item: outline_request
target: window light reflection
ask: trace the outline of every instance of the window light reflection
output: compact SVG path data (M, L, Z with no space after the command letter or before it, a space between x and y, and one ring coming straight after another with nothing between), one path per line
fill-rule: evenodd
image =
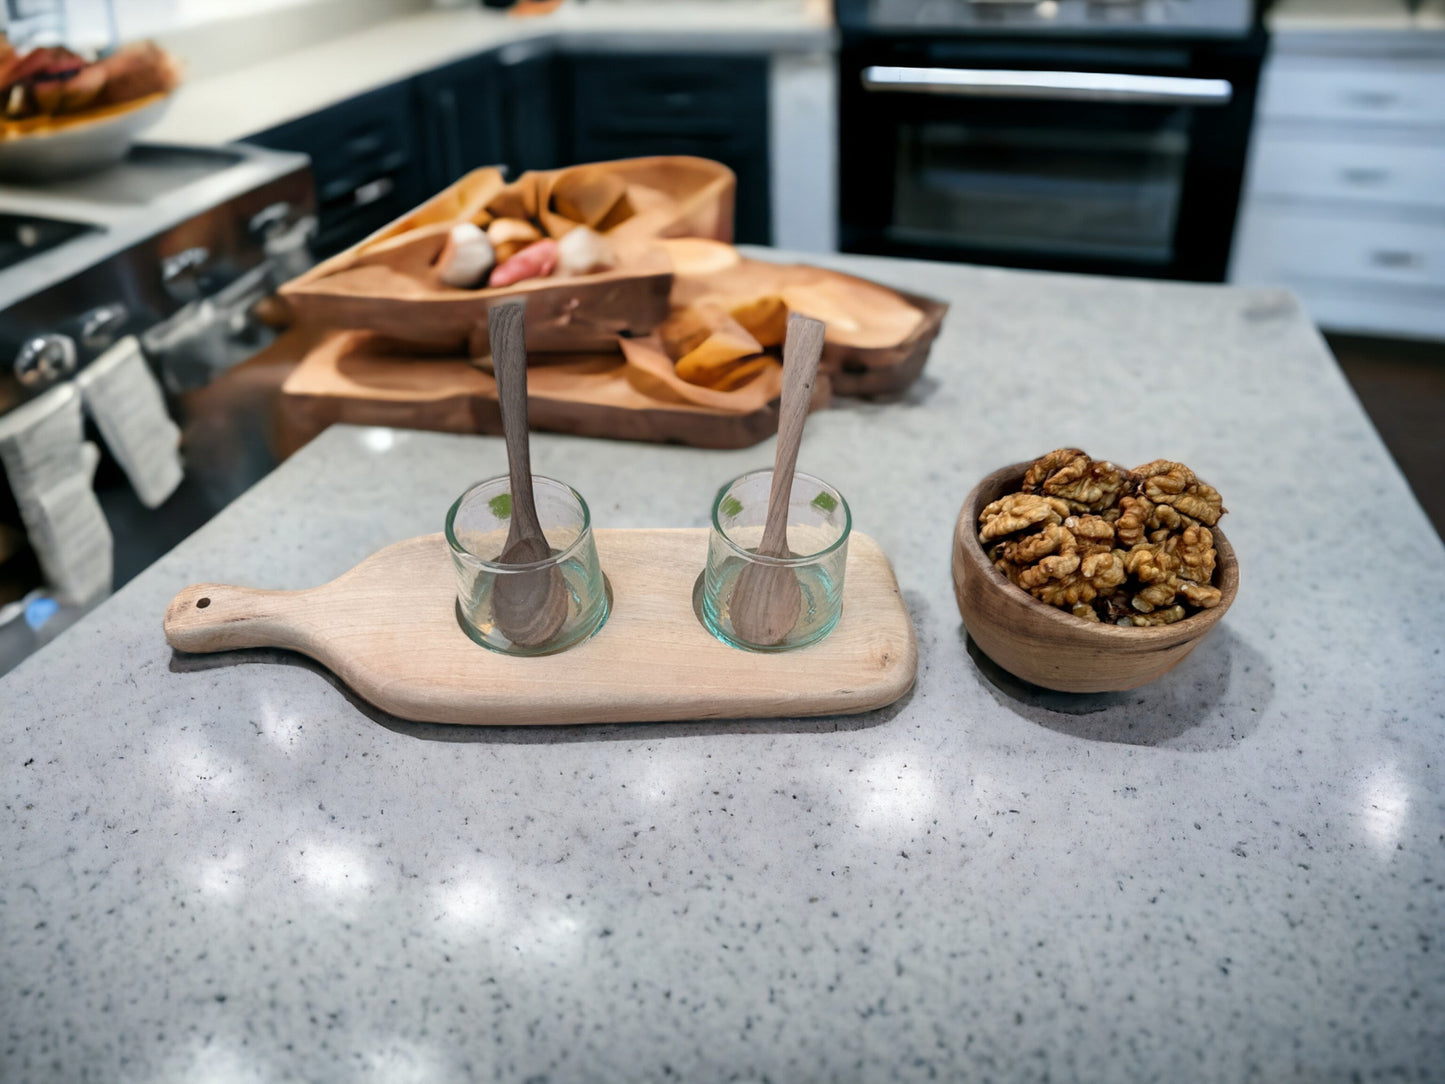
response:
M1379 766L1365 780L1361 793L1362 820L1368 835L1384 850L1393 852L1401 837L1408 810L1410 797L1409 788L1395 765L1391 763Z
M319 841L307 841L298 846L291 856L290 866L297 882L326 905L339 912L350 913L369 892L374 879L364 858L354 849Z
M908 828L932 817L935 804L935 788L931 774L923 768L909 763L901 755L879 759L857 773L854 796L857 821L860 827L887 827Z

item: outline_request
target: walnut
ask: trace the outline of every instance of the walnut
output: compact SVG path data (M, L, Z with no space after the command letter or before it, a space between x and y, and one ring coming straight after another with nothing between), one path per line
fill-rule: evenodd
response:
M1180 463L1166 460L1157 460L1134 469L1133 473L1139 477L1142 495L1154 503L1172 506L1180 514L1205 525L1213 526L1225 510L1219 492L1212 487L1200 481L1188 467Z
M1073 534L1080 545L1088 547L1090 552L1114 549L1115 529L1108 521L1097 515L1069 516L1062 525Z
M1144 613L1149 613L1161 607L1165 607L1173 603L1178 593L1176 580L1171 579L1145 586L1131 598L1130 603L1134 610Z
M1171 539L1181 563L1178 591L1190 605L1204 609L1212 608L1222 601L1222 592L1211 585L1216 563L1217 552L1214 547L1212 534L1207 527L1196 525L1187 528L1177 539Z
M1185 529L1172 549L1181 562L1180 577L1198 584L1207 584L1211 582L1215 568L1216 556L1212 534L1207 527L1195 525Z
M1183 619L1187 614L1183 605L1176 605L1166 609L1147 614L1135 614L1120 618L1117 623L1122 625L1147 626L1158 626L1170 624Z
M1179 586L1178 595L1184 598L1189 604L1201 609L1209 609L1218 605L1222 600L1222 594L1221 590L1210 585L1202 585L1183 581Z
M1126 556L1126 570L1145 586L1132 597L1131 604L1138 612L1147 613L1172 605L1179 595L1197 608L1211 608L1221 601L1223 593L1211 585L1216 559L1212 533L1205 527L1193 524L1180 535L1171 535L1161 542L1136 543Z
M1112 549L1109 541L1099 541L1099 528L1103 528L1111 541L1113 529L1097 517L1070 517L1066 525L1053 525L1044 533L1050 533L1049 554L1040 557L1036 564L1020 569L1016 583L1048 604L1071 606L1110 594L1125 581L1124 553ZM1015 553L1022 557L1032 552L1027 546L1028 538L1016 544Z
M1177 594L1179 559L1165 543L1138 543L1129 550L1125 560L1126 572L1146 585L1132 597L1131 604L1134 609L1146 614L1172 604Z
M1145 584L1167 583L1175 577L1180 566L1179 558L1171 552L1165 543L1138 543L1129 550L1126 559L1126 570Z
M1063 448L1049 453L1034 463L1026 473L1021 488L1024 493L1039 493L1064 500L1073 512L1100 512L1114 506L1131 481L1128 473L1110 463L1094 461L1079 449Z
M1118 518L1114 524L1117 539L1120 544L1131 547L1146 541L1149 522L1154 512L1154 505L1144 497L1126 496L1121 499L1118 506Z
M1209 527L1224 511L1219 494L1180 463L1158 459L1131 472L1091 458L1079 448L1059 448L1036 461L1027 469L1019 491L993 502L980 513L980 536L990 560L1005 577L1043 602L1065 608L1081 620L1153 627L1181 620L1194 610L1219 606L1223 595L1212 583L1217 557Z
M1059 523L1048 523L1040 532L1009 541L1002 545L1001 550L1003 558L1019 566L1034 564L1046 557L1059 553L1061 547L1067 545L1072 553L1075 542L1072 533Z
M1108 553L1092 555L1061 575L1052 575L1031 588L1024 582L1031 570L1021 572L1019 586L1025 586L1038 599L1051 605L1070 606L1108 595L1118 588L1126 579L1121 551L1112 551ZM1037 568L1041 574L1044 570L1040 564Z
M995 501L984 508L980 514L980 541L986 541L1039 524L1059 524L1071 511L1063 501L1029 494L1015 493Z
M1048 477L1066 466L1081 463L1086 466L1091 460L1080 448L1060 448L1048 453L1033 462L1027 470L1021 484L1021 491L1028 493L1037 492L1039 485Z

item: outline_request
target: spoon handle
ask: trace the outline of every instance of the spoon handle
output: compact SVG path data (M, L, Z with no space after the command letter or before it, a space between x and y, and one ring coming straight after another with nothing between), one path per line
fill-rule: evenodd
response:
M535 505L529 455L529 434L525 337L524 326L525 304L519 301L507 301L492 306L488 312L488 329L509 467L513 522L524 534L541 535Z
M786 555L787 509L805 421L809 411L826 329L823 322L796 313L789 316L783 351L783 382L774 470L763 537L758 548L760 552L778 555Z

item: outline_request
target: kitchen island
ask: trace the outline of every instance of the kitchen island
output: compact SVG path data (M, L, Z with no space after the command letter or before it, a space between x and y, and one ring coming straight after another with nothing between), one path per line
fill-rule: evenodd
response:
M328 580L386 543L439 529L448 504L470 481L506 470L501 440L334 427L0 684L0 1080L1280 1080L1429 1079L1445 1062L1445 615L1436 596L1445 552L1300 306L1283 291L1120 281L843 257L820 261L953 304L922 379L894 403L846 403L812 417L798 466L840 485L855 519L890 554L920 639L917 686L892 707L853 718L494 729L409 724L368 708L305 660L272 651L182 657L166 647L160 621L171 595L196 580L299 588ZM1063 696L1020 685L971 652L951 593L949 543L963 496L986 471L1068 443L1130 465L1161 456L1184 460L1223 492L1243 586L1225 620L1174 673L1129 694ZM601 527L702 526L719 483L771 458L771 445L721 452L535 435L532 466L585 492Z

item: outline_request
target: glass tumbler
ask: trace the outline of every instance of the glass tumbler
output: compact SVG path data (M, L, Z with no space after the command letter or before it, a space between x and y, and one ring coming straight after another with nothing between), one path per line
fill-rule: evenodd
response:
M457 616L462 629L478 644L509 655L532 656L554 654L587 639L601 628L610 612L607 588L598 561L588 507L581 495L564 483L544 476L534 476L534 493L539 522L552 553L547 559L527 564L500 563L511 523L512 504L509 478L503 476L476 483L456 500L447 514L445 532L457 578ZM513 642L496 621L493 602L499 581L506 577L548 575L553 568L560 570L566 596L566 614L558 630L542 643L527 645Z
M721 488L713 503L707 564L704 574L701 609L704 625L718 639L735 647L759 651L783 651L802 647L821 640L834 628L841 614L848 538L851 530L851 512L840 491L814 476L795 471L788 509L787 543L791 556L784 558L761 557L755 551L763 535L773 471L765 468L741 476ZM780 642L767 644L749 642L733 625L730 600L737 582L746 567L759 564L788 569L797 579L802 600L796 622Z

